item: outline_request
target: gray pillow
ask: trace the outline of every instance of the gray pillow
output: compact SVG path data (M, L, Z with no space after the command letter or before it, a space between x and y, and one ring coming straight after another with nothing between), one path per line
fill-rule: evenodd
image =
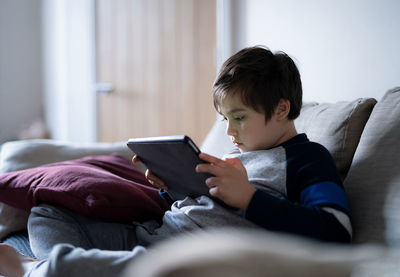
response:
M347 173L362 132L373 108L377 101L372 98L361 98L353 101L345 101L334 103L305 103L302 108L300 116L295 121L296 128L299 133L303 132L307 134L308 138L312 141L320 143L327 148L333 157L343 181Z
M134 155L127 146L125 142L109 143L103 143L83 144L57 141L53 140L21 140L4 143L1 148L0 157L0 174L12 171L35 167L45 164L61 161L75 159L90 155L104 155L114 153L118 153L129 159ZM0 203L0 240L9 234L26 228L27 219L29 214L27 212L13 208L3 203Z
M384 205L391 189L400 185L400 86L387 92L384 96L375 106L365 127L358 146L354 156L353 161L344 185L347 192L350 204L354 234L354 242L359 243L367 242L386 243L385 234L386 224L384 216Z
M149 249L147 253L136 258L127 268L124 277L138 276L145 277L198 277L202 276L213 277L227 276L232 277L248 276L303 277L315 276L334 277L349 277L354 269L360 264L374 260L386 254L386 250L382 247L367 245L354 247L347 245L331 244L323 243L287 234L269 232L261 230L237 228L233 229L219 228L221 229L208 229L166 240Z
M399 214L400 206L400 177L398 176L388 184L389 188L387 198L384 205L385 225L386 223L385 230L385 237L387 244L396 248L400 249L400 212Z
M97 143L85 144L59 141L53 140L38 139L36 140L21 140L4 143L0 153L0 173L2 173L34 167L49 163L81 158L82 157L92 155L106 155L115 152L127 158L132 158L133 154L126 145L126 142L106 143Z

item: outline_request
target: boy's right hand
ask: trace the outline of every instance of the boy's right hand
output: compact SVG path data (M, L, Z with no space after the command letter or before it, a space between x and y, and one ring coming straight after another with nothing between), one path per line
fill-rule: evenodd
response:
M166 190L169 188L165 185L164 181L159 178L153 174L152 174L150 170L147 169L145 173L145 176L149 183L154 187L160 189ZM133 163L140 162L140 158L136 155L132 158L132 161Z

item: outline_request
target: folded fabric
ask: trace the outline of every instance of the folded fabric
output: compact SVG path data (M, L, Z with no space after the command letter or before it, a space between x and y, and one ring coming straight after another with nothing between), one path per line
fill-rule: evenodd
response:
M34 168L11 172L0 175L0 201L14 207L28 211L34 206L44 202L63 206L77 212L102 219L122 222L133 221L142 221L154 219L159 220L169 207L165 201L159 195L157 190L148 183L143 173L132 166L130 161L119 155L114 154L103 156L89 156L79 159L48 164Z

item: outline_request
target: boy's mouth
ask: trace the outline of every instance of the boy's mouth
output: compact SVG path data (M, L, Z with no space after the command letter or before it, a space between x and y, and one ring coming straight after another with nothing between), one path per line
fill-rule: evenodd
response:
M238 142L236 139L232 138L232 143L237 147L241 146L243 143Z

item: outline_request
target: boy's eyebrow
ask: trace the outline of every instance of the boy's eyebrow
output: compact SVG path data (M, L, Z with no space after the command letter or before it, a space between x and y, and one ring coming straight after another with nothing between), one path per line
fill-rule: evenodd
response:
M237 108L235 109L233 109L227 112L227 114L232 114L233 113L245 111L245 109Z

